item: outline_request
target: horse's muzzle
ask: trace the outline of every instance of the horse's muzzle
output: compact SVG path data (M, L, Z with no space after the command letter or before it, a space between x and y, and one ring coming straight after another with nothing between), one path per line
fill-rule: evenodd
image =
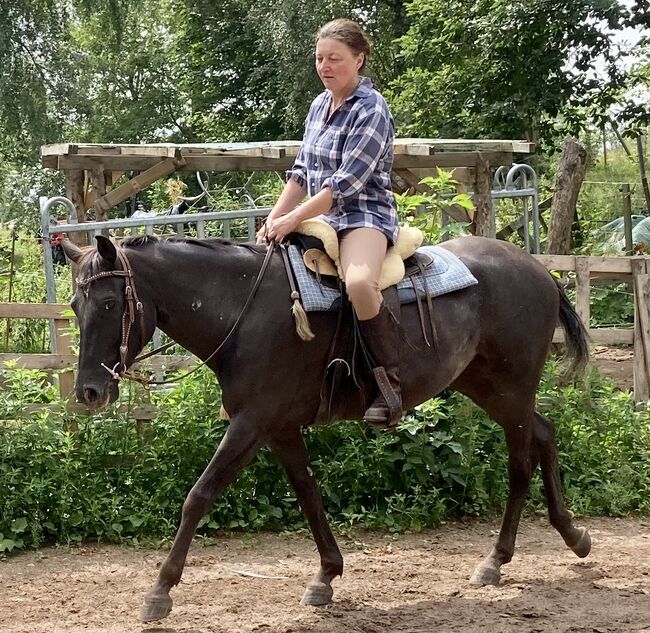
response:
M100 384L91 382L78 383L76 391L77 400L82 404L93 410L98 410L103 408L114 402L117 398L119 394L119 389L116 381L112 380Z

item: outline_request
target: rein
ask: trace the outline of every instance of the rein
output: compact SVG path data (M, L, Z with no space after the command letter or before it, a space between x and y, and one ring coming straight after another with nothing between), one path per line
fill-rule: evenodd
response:
M139 301L135 287L133 272L125 253L120 248L116 250L123 269L102 272L84 279L77 279L77 285L82 288L88 286L94 281L109 277L126 277L125 294L126 304L122 319L122 338L120 346L120 360L112 369L101 362L101 366L117 381L124 378L146 385L159 385L176 383L192 374L205 365L219 352L234 332L248 310L260 285L276 246L275 242L271 242L269 246L255 283L243 307L234 323L218 347L203 361L191 370L176 378L163 381L156 381L148 380L127 372L126 359L128 351L128 337L137 312L140 316L140 351L143 347L144 327L144 317L143 304ZM174 343L169 343L147 354L137 357L134 362L143 360L172 346Z

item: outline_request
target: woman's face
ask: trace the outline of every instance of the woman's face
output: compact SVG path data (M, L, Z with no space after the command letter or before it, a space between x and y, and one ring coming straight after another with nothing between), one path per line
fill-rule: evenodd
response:
M344 93L357 83L360 69L365 58L363 53L356 54L344 43L336 39L326 38L318 40L316 47L316 70L325 87L329 89L335 94Z

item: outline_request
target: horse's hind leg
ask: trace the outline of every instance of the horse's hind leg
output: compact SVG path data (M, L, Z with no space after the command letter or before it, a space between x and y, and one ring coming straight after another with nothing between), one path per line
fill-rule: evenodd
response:
M146 594L144 604L140 613L140 619L145 622L162 619L171 611L172 601L169 595L170 589L180 581L186 558L195 530L200 520L210 509L217 496L234 480L239 471L253 459L262 443L258 429L252 424L241 418L233 418L215 454L207 467L189 493L183 506L181 524L177 533L171 550L161 568L156 582L150 592Z
M585 557L589 554L591 547L591 539L586 528L576 528L572 522L572 515L566 506L561 490L560 475L557 456L557 448L555 440L555 432L553 424L542 415L535 413L535 441L539 456L542 475L547 501L550 521L569 547L578 557Z
M516 536L522 510L524 506L531 479L537 465L537 452L533 449L533 423L532 410L526 414L517 417L511 413L499 415L491 414L504 428L509 454L508 472L509 476L509 493L498 538L490 554L479 564L469 582L474 585L498 585L501 576L500 567L511 560L514 552ZM513 412L517 410L513 405Z
M315 606L327 604L331 601L333 593L331 585L332 580L343 573L343 559L327 521L320 492L311 466L307 450L299 430L293 434L271 441L271 448L281 462L296 493L299 502L308 519L321 559L320 570L307 587L302 599L301 604Z

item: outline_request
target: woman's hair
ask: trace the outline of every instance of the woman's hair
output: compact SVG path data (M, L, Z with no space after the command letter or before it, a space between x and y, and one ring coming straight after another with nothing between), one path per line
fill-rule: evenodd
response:
M316 43L322 39L334 39L340 41L345 44L357 55L363 52L364 56L364 60L360 70L364 69L371 50L371 44L369 38L359 24L351 20L340 18L329 22L320 28L316 35L315 39Z

